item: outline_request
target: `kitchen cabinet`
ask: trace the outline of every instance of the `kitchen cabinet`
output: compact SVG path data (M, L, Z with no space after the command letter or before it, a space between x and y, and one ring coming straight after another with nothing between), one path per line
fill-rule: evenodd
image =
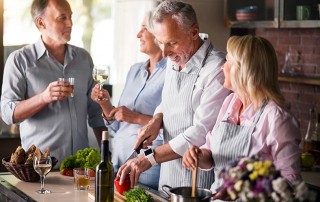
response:
M315 28L320 27L320 12L319 10L320 0L279 0L280 5L279 8L279 22L280 28ZM298 5L304 5L309 7L310 14L309 12L310 16L308 20L296 20L296 6Z
M225 23L228 27L235 28L316 28L320 27L320 17L319 10L320 0L244 0L240 1L236 0L224 0L224 19ZM297 5L304 5L309 7L310 14L309 20L296 20L296 9Z

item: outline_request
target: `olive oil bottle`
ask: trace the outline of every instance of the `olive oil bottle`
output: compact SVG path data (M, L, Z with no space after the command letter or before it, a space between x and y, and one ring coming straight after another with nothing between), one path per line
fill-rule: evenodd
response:
M109 139L108 141L109 136L108 131L103 131L102 135L101 148L101 162L97 165L96 169L95 186L95 201L98 202L113 202L114 200L114 185L113 181L114 173L113 167L111 161L109 157Z

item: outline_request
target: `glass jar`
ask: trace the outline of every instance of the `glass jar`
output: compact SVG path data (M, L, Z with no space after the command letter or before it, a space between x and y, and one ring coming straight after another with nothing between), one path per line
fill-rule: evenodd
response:
M314 148L312 148L313 146L312 139L314 135L316 129L317 121L316 113L314 108L310 108L309 111L309 118L307 130L304 140L303 148L303 152L309 152Z

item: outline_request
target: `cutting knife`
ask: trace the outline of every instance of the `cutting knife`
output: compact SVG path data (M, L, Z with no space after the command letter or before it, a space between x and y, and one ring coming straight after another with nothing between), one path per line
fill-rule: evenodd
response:
M143 142L145 141L142 141L138 147L139 148L136 148L133 152L125 162L125 163L129 160L134 158L138 156L138 153L139 155L142 148Z

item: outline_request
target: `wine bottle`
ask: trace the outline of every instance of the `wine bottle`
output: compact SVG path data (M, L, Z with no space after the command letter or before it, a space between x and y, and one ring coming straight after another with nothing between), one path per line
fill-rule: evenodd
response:
M109 136L108 131L103 131L102 135L101 146L101 160L99 164L98 164L96 168L95 187L95 201L98 202L113 202L114 200L114 186L113 182L114 172L112 164L109 157L109 142L108 140Z

